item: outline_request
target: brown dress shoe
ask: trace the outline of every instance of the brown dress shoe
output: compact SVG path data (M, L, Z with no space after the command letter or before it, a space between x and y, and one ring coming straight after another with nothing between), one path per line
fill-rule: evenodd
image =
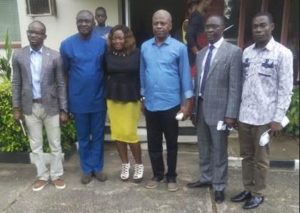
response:
M36 180L33 185L32 190L35 191L39 191L43 189L48 183L48 181L42 180Z
M63 179L59 178L55 180L52 180L52 184L54 184L54 186L58 189L63 189L67 186L66 185Z

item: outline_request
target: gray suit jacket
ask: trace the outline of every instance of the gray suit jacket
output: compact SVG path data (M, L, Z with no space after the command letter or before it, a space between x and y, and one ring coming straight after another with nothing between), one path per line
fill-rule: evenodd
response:
M197 55L196 60L196 64L197 72L195 80L195 93L196 99L194 108L194 112L197 114L199 110L203 110L205 122L209 125L216 126L219 120L224 121L224 117L233 118L237 118L239 110L241 96L242 82L242 52L240 48L227 42L224 40L218 50L212 62L207 78L205 86L204 94L202 94L203 102L203 109L199 109L198 103L199 93L199 84L202 71L202 64L208 47L203 48Z
M63 71L62 60L58 52L44 46L42 53L41 89L42 104L47 114L51 116L59 113L59 110L67 111L66 87L64 77ZM21 109L24 114L28 115L32 114L33 95L32 88L32 78L30 66L30 50L29 46L23 47L25 48L15 50L12 60L13 71L12 88L12 102L13 108L17 107Z

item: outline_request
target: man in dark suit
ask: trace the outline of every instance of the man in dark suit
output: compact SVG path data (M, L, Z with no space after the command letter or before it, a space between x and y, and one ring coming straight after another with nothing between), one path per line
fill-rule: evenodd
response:
M15 51L12 61L13 69L12 92L13 115L16 121L20 121L24 116L27 128L31 151L31 162L35 164L37 169L37 178L32 187L33 191L38 191L43 189L48 183L50 179L55 186L59 189L65 188L65 184L62 178L63 172L63 168L62 164L63 156L61 147L60 120L65 123L68 118L66 113L67 109L66 90L63 74L62 60L58 52L44 46L43 43L46 37L46 27L41 21L33 21L28 27L27 34L30 45ZM51 151L50 169L47 168L47 158L43 151L43 132L42 134L43 124L45 127Z
M238 114L241 92L241 64L242 52L240 48L225 41L222 36L224 29L224 17L214 15L209 17L205 24L205 30L209 43L209 45L201 50L197 55L196 62L197 73L195 83L195 94L196 98L194 110L194 114L192 120L197 129L198 140L200 160L200 177L198 181L192 183L188 183L188 187L192 188L196 187L211 186L213 187L216 202L220 203L224 201L224 191L226 183L228 162L227 155L227 139L230 128L235 127Z

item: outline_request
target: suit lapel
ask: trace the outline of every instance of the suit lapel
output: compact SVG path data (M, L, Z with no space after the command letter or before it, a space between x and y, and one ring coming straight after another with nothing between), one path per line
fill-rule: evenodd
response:
M211 74L215 69L216 66L219 62L222 57L223 57L224 53L226 53L226 47L225 49L226 43L226 41L223 41L220 47L219 47L215 56L213 59L212 63L210 67L209 72L207 76L207 80L209 78Z
M46 69L45 69L47 66L49 59L49 54L48 50L44 45L42 53L42 61L41 74L41 78L40 76L41 81L42 81L45 74Z
M23 59L25 62L26 71L28 76L29 82L32 83L32 77L30 63L31 65L30 50L29 45L28 47L24 49L24 57Z
M201 77L201 73L203 72L203 68L202 66L205 54L206 54L208 47L205 47L202 51L199 56L199 59L196 61L197 65L196 63L197 75L196 77L197 81L197 86L199 86L199 82Z

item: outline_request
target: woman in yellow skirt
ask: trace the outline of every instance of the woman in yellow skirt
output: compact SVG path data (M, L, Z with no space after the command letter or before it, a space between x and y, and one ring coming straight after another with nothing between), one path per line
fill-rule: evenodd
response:
M110 120L111 134L111 139L116 142L117 149L122 162L120 178L123 180L128 180L130 175L130 165L127 148L129 146L135 161L134 169L133 180L137 182L142 180L144 169L141 158L141 148L138 140L137 131L137 126L140 115L140 93L139 70L139 51L136 47L135 39L131 30L127 27L123 25L117 25L111 29L108 39L108 51L105 60L105 68L107 76L107 99L108 115Z

